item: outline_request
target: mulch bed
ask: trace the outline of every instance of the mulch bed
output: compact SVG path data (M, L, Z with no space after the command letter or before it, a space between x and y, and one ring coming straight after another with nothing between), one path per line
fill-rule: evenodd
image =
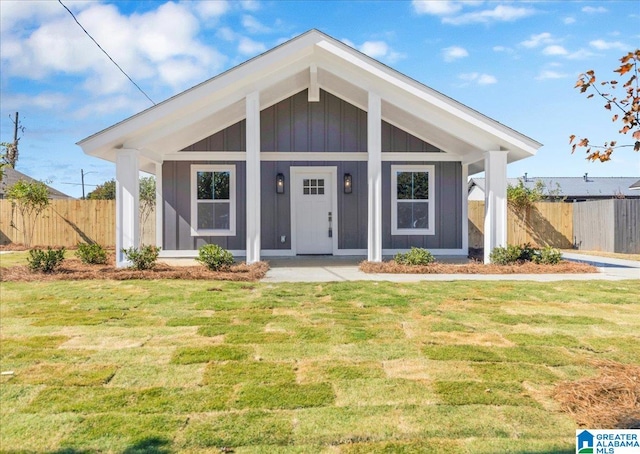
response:
M385 262L372 262L364 261L359 264L360 270L366 273L418 274L551 274L566 273L570 274L597 273L598 271L596 267L583 263L564 261L554 265L544 265L528 262L511 265L484 264L479 262L474 262L466 264L447 264L435 262L429 265L420 266L414 265L401 265L392 260Z
M640 429L640 366L607 361L600 361L595 364L600 373L598 376L571 382L563 382L557 385L553 393L554 399L560 403L562 411L570 413L580 427L595 429Z
M108 263L103 265L88 265L75 258L67 258L55 272L50 273L32 272L26 265L0 269L0 281L19 281L23 282L36 281L78 280L99 279L123 280L140 279L150 280L159 279L212 280L240 281L249 282L258 281L264 277L269 268L267 262L260 262L249 265L242 263L231 266L228 270L212 271L203 266L171 266L158 262L153 269L141 271L127 268L115 268L113 256L109 258Z

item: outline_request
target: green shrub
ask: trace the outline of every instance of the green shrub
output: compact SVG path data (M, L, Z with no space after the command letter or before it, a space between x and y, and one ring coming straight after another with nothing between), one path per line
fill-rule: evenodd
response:
M434 257L428 250L421 248L412 247L409 252L396 254L394 258L395 262L402 265L427 265L435 261Z
M155 266L161 248L154 246L149 245L143 246L140 249L132 247L128 249L121 249L127 259L132 263L131 268L138 270L144 270L151 269Z
M104 248L100 244L96 243L89 244L85 243L78 243L77 248L76 255L83 263L88 264L102 264L106 263L107 259L107 254Z
M506 265L516 263L520 260L522 249L518 246L514 245L510 245L506 247L498 247L494 248L490 255L490 259L491 263L502 265Z
M539 250L535 257L535 262L541 264L558 264L562 259L562 254L559 250L554 248L550 246L547 246L540 250Z
M536 258L539 252L539 249L535 248L529 243L526 243L520 246L519 245L520 250L520 254L519 261L535 261Z
M65 248L55 249L48 247L46 252L37 248L29 251L29 256L27 259L30 270L34 272L40 271L44 273L50 273L54 271L58 268L64 259Z
M199 248L196 260L206 266L209 270L216 271L227 268L235 262L232 253L217 245L213 244L208 244Z
M519 246L512 245L505 247L497 247L490 253L490 262L501 265L506 265L521 262L533 262L539 264L558 264L562 259L562 255L560 251L549 246L542 249L532 247L529 243Z

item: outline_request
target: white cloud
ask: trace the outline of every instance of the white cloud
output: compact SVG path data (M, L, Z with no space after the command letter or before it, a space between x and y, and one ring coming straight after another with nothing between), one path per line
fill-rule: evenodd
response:
M478 79L478 84L481 85L486 85L493 84L497 83L497 80L495 76L486 74L481 74Z
M214 1L191 1L190 3L194 6L195 10L202 19L214 19L219 17L225 14L230 10L231 6L227 0L218 0Z
M3 95L2 100L3 108L11 110L24 109L28 107L32 107L45 110L54 110L59 111L65 108L71 101L69 97L60 93L55 93L48 92L37 94L39 95L30 96L23 94L11 95Z
M528 17L536 13L535 9L527 7L516 7L508 5L499 5L494 8L485 10L466 13L456 16L443 17L442 22L454 25L464 25L474 23L509 22L515 21L524 18Z
M571 60L580 60L589 58L594 56L594 53L588 50L584 49L580 49L579 51L573 52L565 57Z
M474 83L478 85L488 85L497 83L497 79L494 75L483 74L475 72L470 73L463 73L458 76L462 81L467 82L463 85L467 85L470 83Z
M582 12L584 12L588 14L595 14L604 13L608 12L608 10L602 6L594 7L588 6L586 6L582 8Z
M557 41L552 37L551 33L543 32L543 33L531 35L529 39L521 42L521 45L527 48L534 48L538 47L542 45L549 45Z
M542 70L536 78L536 80L537 80L560 79L568 77L568 74L562 73L556 71L550 70Z
M563 21L564 24L568 25L572 24L576 22L576 19L572 17L566 17Z
M459 3L447 0L438 1L428 0L413 0L412 3L414 10L417 14L427 14L440 16L449 15L459 12L463 6Z
M191 4L168 2L144 13L127 16L121 14L115 5L89 2L81 5L73 4L78 20L114 60L143 88L150 85L165 84L176 90L220 69L225 59L219 52L199 40L200 25L190 8ZM15 26L22 29L23 36L3 32L1 50L3 71L10 76L18 76L34 79L44 78L52 74L84 76L85 81L80 85L95 95L123 92L131 89L131 84L73 21L59 4L52 2L20 2L21 9L14 9L10 15L16 21ZM49 4L53 4L65 14L60 15L49 10ZM48 15L37 11L41 8L48 11ZM33 24L33 17L42 18ZM3 19L6 6L3 2ZM27 22L32 26L26 27Z
M362 45L358 45L347 39L343 39L343 42L348 45L373 58L390 63L396 62L406 57L404 54L394 51L386 42L378 40L379 41L365 41Z
M217 29L216 36L224 40L229 42L233 41L238 38L236 37L238 36L231 28L227 27L222 27L222 28Z
M561 56L568 55L569 53L563 46L557 45L552 45L545 47L542 51L543 55L554 56Z
M359 48L362 52L374 58L381 58L385 56L389 51L389 46L385 42L381 41L365 41Z
M244 55L249 56L253 56L261 53L266 51L266 46L262 43L253 40L247 37L241 37L238 46L238 52Z
M242 25L248 32L253 34L268 33L272 31L270 27L265 26L252 16L248 15L244 15L242 19Z
M457 46L452 46L443 49L443 57L446 62L451 62L458 59L466 57L469 55L467 50L461 47Z
M240 4L242 8L243 9L247 11L253 11L251 12L257 11L260 9L260 5L259 1L255 0L240 0Z
M599 40L590 41L589 45L599 50L608 50L612 49L627 50L628 46L618 41L613 42L607 41L601 39L597 39Z
M535 9L528 7L514 6L507 4L500 4L492 8L488 8L477 10L486 2L478 0L457 1L445 0L413 0L412 5L415 12L420 15L425 14L436 16L441 18L442 23L454 25L462 25L476 23L509 22L521 19L532 15L536 13ZM470 11L464 8L476 8L476 10Z
M105 98L99 102L85 103L83 107L74 112L74 118L81 119L93 117L100 117L120 111L137 112L149 107L148 101L142 97L134 99L128 95L120 95L116 96L110 96Z
M511 47L504 46L498 45L500 46L495 46L491 49L495 52L501 52L509 54L513 54L515 52L514 49L510 48Z

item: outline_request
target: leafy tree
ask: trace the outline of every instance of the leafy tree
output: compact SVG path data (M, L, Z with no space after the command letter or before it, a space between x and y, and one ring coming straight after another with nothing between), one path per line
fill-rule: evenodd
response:
M154 177L144 177L139 179L140 222L142 229L140 237L143 238L144 234L144 225L154 208L156 203L156 181ZM96 200L115 200L116 196L116 183L113 178L100 185L87 195L87 199Z
M140 224L142 228L140 238L144 238L144 227L147 220L156 205L156 181L154 177L144 177L140 178L139 185L140 209Z
M23 180L19 180L13 185L9 187L6 193L6 197L11 200L12 206L20 212L22 219L24 242L27 247L31 246L36 222L41 213L50 205L48 187L42 182L37 181L29 182Z
M636 152L640 150L640 84L638 79L640 58L640 48L624 56L620 59L621 65L614 71L621 77L628 73L630 74L629 79L623 83L624 95L619 97L613 93L619 82L615 80L599 82L602 90L598 88L595 72L590 70L580 75L575 86L582 93L590 92L586 98L591 98L596 94L606 101L604 108L610 111L614 111L612 122L621 121L622 127L619 132L625 135L631 131L633 144L620 145L614 140L605 142L603 146L590 145L588 138L582 138L572 145L572 154L579 147L586 148L587 159L593 161L598 160L602 162L608 161L615 148L632 147ZM570 145L576 139L576 135L570 135ZM611 93L603 91L611 89Z
M15 168L15 164L17 160L18 155L18 151L16 143L1 142L0 145L1 149L0 154L0 182L2 182L4 175L4 171L5 167Z
M538 180L533 188L529 188L525 186L523 180L519 178L518 184L514 186L510 184L507 187L507 204L514 209L515 212L521 213L529 207L542 199L545 186L542 181Z
M107 181L101 185L99 185L92 191L87 195L87 199L94 200L115 200L116 196L116 187L115 178Z
M9 160L10 148L13 144L2 142L0 146L2 149L0 152L0 182L2 182L4 175L4 168L9 165Z

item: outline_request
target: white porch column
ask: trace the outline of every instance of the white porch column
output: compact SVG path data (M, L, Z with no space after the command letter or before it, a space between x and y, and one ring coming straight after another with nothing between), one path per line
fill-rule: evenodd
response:
M156 163L156 170L155 174L156 178L156 201L155 208L156 224L156 247L163 247L163 224L164 226L163 217L163 189L162 185L163 181L162 174L163 163Z
M462 248L468 255L469 247L469 235L468 230L469 226L468 211L468 174L469 164L461 164L462 170Z
M122 251L131 247L139 248L139 154L138 150L126 149L121 149L116 151L116 267L124 267L129 265Z
M484 262L489 264L489 257L492 250L496 247L503 247L507 245L507 199L506 195L507 183L507 176L506 172L507 162L507 151L487 151L484 155L485 179L485 210L484 233Z
M260 188L261 186L260 177L260 105L259 92L255 91L246 96L246 262L249 264L260 261L260 257L261 243L260 239L261 227L260 222L261 218L260 205Z
M368 165L367 169L368 181L368 260L374 262L382 262L382 163L381 140L381 99L379 95L369 92L368 97L367 125L368 131L367 145L368 153Z

